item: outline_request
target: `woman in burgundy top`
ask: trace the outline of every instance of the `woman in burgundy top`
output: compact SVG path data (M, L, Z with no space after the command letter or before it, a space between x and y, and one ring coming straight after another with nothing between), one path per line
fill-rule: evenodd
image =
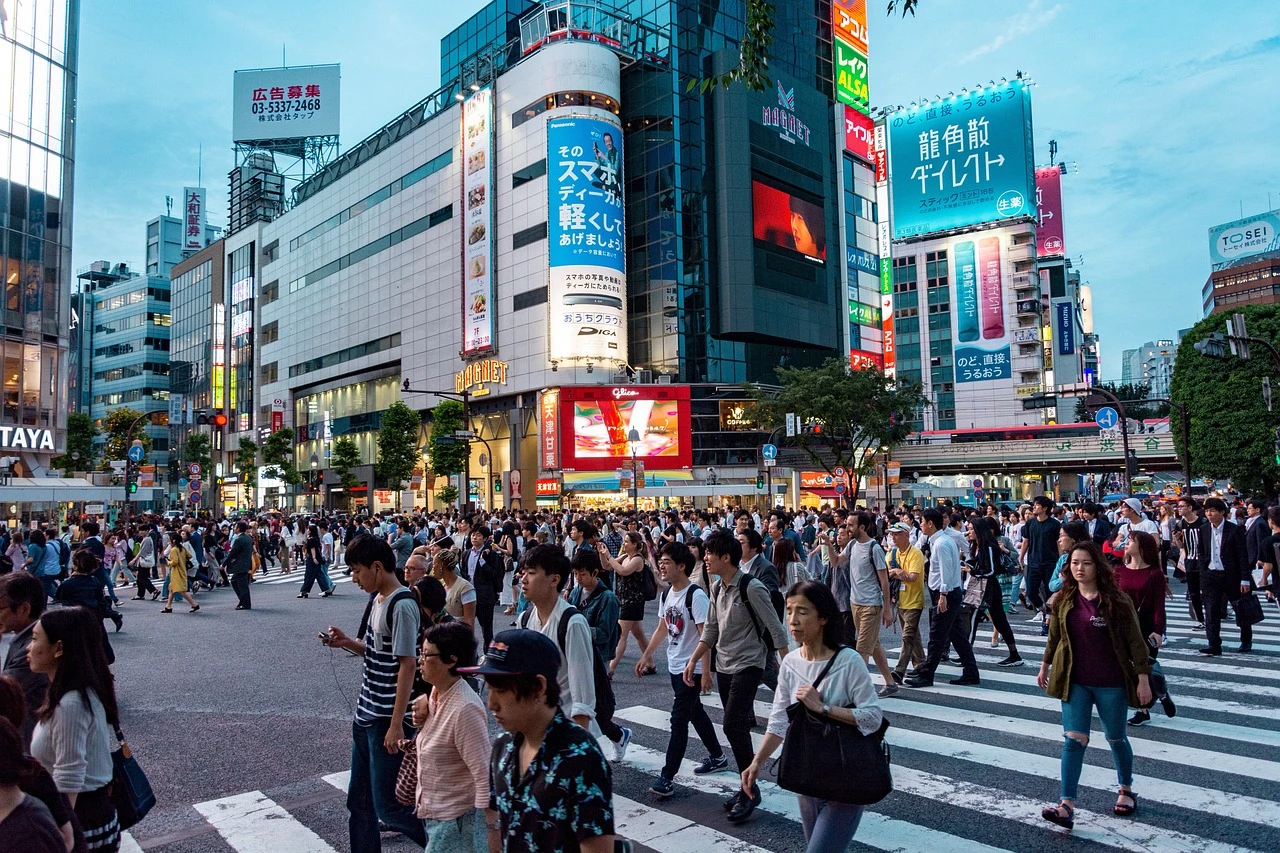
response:
M1153 534L1134 530L1125 550L1125 563L1116 570L1116 584L1132 600L1137 612L1141 632L1146 640L1152 665L1151 683L1152 691L1169 717L1176 715L1176 707L1167 690L1167 682L1156 660L1166 632L1165 604L1168 594L1168 582L1159 561L1159 546ZM1132 726L1143 725L1151 719L1148 708L1139 708L1127 723Z

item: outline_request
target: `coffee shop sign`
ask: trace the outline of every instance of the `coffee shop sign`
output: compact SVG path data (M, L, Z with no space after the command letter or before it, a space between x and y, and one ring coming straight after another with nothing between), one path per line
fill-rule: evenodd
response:
M35 429L27 427L0 425L0 449L11 450L41 450L55 451L55 447L52 432L46 429Z

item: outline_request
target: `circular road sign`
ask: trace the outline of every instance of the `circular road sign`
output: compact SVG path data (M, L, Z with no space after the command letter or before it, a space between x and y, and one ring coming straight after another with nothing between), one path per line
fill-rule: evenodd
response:
M775 444L765 444L762 448L761 454L764 459L776 459L778 450Z
M144 447L140 445L134 445L129 448L128 453L128 459L134 463L138 463L142 462L146 454Z
M198 478L201 473L201 466L197 463L191 463L188 469L190 476L194 478Z
M1095 416L1095 423L1102 429L1111 429L1117 426L1119 422L1119 416L1117 411L1114 407L1108 406L1101 407Z
M186 489L188 485L188 480L184 477L185 478L180 478L179 483L179 489Z
M842 480L838 480L835 484L834 489L837 495L842 495L846 490L845 484Z
M202 487L202 482L198 479L194 479L188 482L189 488L191 492L195 493L199 493Z
M198 492L192 492L189 496L190 502L194 504L199 504L201 501L201 494Z
M979 488L974 490L973 494L975 501L982 502L985 498L985 491Z
M844 478L846 474L845 468L841 467L836 467L833 472L833 475L837 478Z

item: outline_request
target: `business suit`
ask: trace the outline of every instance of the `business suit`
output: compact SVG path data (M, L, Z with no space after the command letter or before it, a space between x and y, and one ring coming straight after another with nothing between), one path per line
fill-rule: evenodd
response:
M485 647L492 640L494 608L498 601L500 591L504 585L505 572L503 555L487 542L478 550L475 571L471 581L476 593L476 615L481 627ZM464 565L469 567L474 549L469 549L463 554Z
M252 568L253 538L247 533L237 533L234 537L225 564L225 569L230 577L230 581L239 601L237 609L252 609L249 575Z
M1240 525L1224 520L1221 529L1220 559L1221 569L1214 569L1212 533L1204 545L1205 553L1201 563L1200 590L1205 619L1208 653L1221 654L1221 623L1227 612L1229 602L1236 601L1241 595L1241 583L1253 584L1248 557L1248 547L1244 530ZM1252 628L1246 625L1240 627L1241 648L1249 648L1252 640Z
M33 672L29 667L28 652L35 621L23 630L15 634L5 657L0 674L14 678L22 689L26 702L26 712L22 722L21 730L24 746L29 750L33 731L36 723L36 712L43 704L48 691L49 679L47 675Z
M1092 538L1096 545L1101 546L1113 536L1116 529L1116 526L1100 513L1096 518L1093 529Z

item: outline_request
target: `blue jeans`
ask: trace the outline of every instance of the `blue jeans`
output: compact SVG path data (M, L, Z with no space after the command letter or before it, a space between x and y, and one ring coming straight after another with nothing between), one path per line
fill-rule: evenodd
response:
M1126 718L1128 703L1127 692L1124 687L1090 687L1072 683L1069 688L1069 700L1061 702L1064 733L1077 733L1089 736L1092 710L1096 705L1104 733L1110 746L1119 784L1124 787L1131 787L1133 775L1133 752L1127 736ZM1061 799L1075 800L1087 745L1066 734L1061 757Z
M478 809L473 809L454 820L439 821L431 819L424 819L423 824L427 837L425 853L488 853L488 839L483 812Z
M39 578L47 598L50 601L54 600L59 584L58 579L56 575L40 575Z
M864 806L847 804L800 795L798 801L803 830L807 843L806 850L815 853L824 853L847 850L855 834L864 810Z
M400 753L388 753L383 743L391 720L381 719L368 726L353 722L352 733L351 771L347 798L349 834L351 853L381 853L379 819L391 829L406 836L420 848L426 845L426 837L422 821L415 816L412 808L398 804L395 795L395 784L402 758ZM414 729L405 727L405 738L413 738Z

